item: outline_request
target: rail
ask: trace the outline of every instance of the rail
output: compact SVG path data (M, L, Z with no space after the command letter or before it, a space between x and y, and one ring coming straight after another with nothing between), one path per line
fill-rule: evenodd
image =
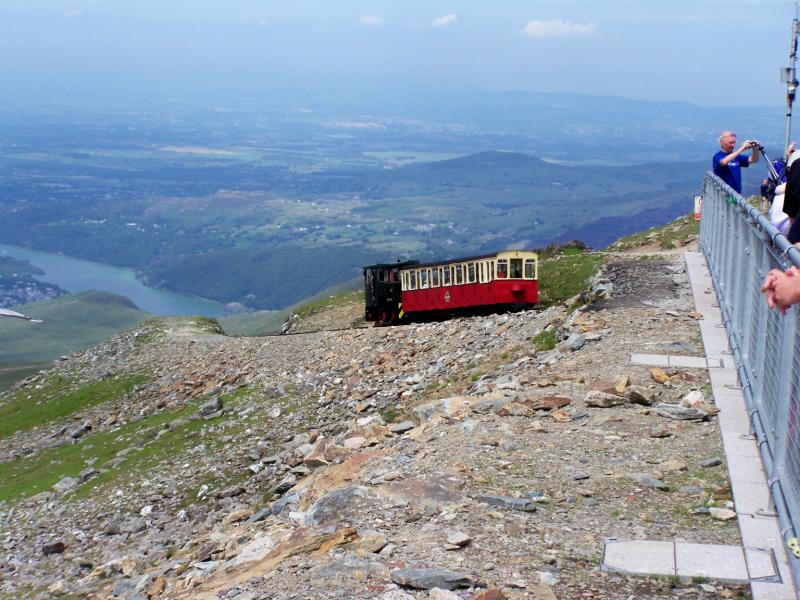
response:
M793 551L800 529L800 330L797 305L783 316L776 310L769 310L760 288L767 273L774 268L800 267L800 253L759 211L712 173L707 173L704 181L700 243L714 281L719 305L751 420L751 427L758 442L785 542ZM800 560L789 551L794 580L800 582Z

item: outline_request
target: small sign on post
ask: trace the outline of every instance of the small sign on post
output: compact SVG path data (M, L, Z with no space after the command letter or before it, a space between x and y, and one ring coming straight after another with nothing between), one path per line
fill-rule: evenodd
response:
M694 220L700 220L702 211L702 196L694 196Z

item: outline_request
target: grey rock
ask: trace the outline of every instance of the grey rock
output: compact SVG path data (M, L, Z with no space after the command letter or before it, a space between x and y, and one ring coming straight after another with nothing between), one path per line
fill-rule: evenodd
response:
M335 523L347 519L347 515L360 515L362 500L369 495L366 488L358 486L349 486L328 493L314 503L306 512L304 519L305 525L315 525Z
M91 423L85 422L84 424L70 432L70 438L77 439L81 437L90 431L91 431L92 427Z
M437 569L424 569L409 568L396 570L391 572L391 579L394 583L409 588L430 590L434 588L438 588L447 590L468 588L476 584L475 580L468 575L461 573Z
M537 363L543 365L549 365L554 364L565 357L558 349L553 349L538 355L536 359Z
M709 468L719 466L722 462L720 457L716 456L700 461L699 465L704 468Z
M668 418L678 420L701 420L706 419L709 415L705 412L695 408L685 408L678 405L662 403L658 403L653 407L656 414Z
M568 349L572 351L576 351L582 348L586 343L585 336L579 333L572 333L564 342L564 346Z
M467 545L472 541L470 536L463 532L455 530L452 530L447 533L446 543L451 546L459 547L463 547Z
M273 491L277 494L282 494L289 490L297 483L297 479L296 475L290 473L280 481L275 487Z
M64 477L51 487L53 490L59 493L63 493L76 488L80 482L78 478L72 477Z
M259 522L265 519L272 514L272 507L264 507L257 511L247 519L247 523L252 523Z
M490 495L480 495L475 497L476 500L483 502L492 506L527 512L535 512L536 508L529 498L518 498Z
M505 397L501 398L494 398L478 401L472 407L472 411L481 414L497 413L505 406L513 401L513 397Z
M167 427L169 431L174 431L182 427L187 424L188 424L188 420L183 418L179 418L170 422Z
M646 473L628 473L626 476L631 480L641 485L655 489L664 490L668 489L668 486L662 481L656 478L652 474Z
M223 402L220 396L208 401L202 405L198 413L203 419L210 419L222 414L223 408Z
M297 506L299 503L299 496L296 492L295 493L287 494L278 500L272 503L270 509L272 515L279 515L288 507ZM254 519L256 515L260 513L260 512L255 514L250 519Z
M394 433L399 435L407 432L411 430L416 426L414 422L410 420L406 420L399 423L394 424L390 426L390 431Z
M122 525L121 530L124 533L138 533L143 531L147 529L147 523L144 519L140 517L136 517L128 520Z
M98 475L98 470L92 467L88 467L82 471L79 476L80 482L82 483Z

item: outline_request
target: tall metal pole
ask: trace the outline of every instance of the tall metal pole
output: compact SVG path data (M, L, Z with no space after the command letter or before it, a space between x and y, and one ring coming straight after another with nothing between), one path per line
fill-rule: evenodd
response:
M798 36L800 33L800 25L798 22L798 3L795 4L796 12L792 24L790 43L789 66L784 69L783 76L784 81L787 85L787 95L786 100L787 104L786 113L786 131L784 149L788 148L790 140L791 130L792 107L797 89L800 84L796 77L796 65L798 45Z

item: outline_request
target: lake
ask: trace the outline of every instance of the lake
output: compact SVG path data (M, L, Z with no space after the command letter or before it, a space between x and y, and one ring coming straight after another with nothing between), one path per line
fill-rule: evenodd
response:
M141 309L157 316L178 315L196 315L212 317L222 316L224 312L223 304L209 299L157 289L146 286L136 279L134 270L91 261L77 259L50 253L35 251L10 245L0 244L0 256L8 256L27 261L43 270L46 274L35 277L42 281L55 284L70 292L78 292L93 289L115 293L127 297Z

